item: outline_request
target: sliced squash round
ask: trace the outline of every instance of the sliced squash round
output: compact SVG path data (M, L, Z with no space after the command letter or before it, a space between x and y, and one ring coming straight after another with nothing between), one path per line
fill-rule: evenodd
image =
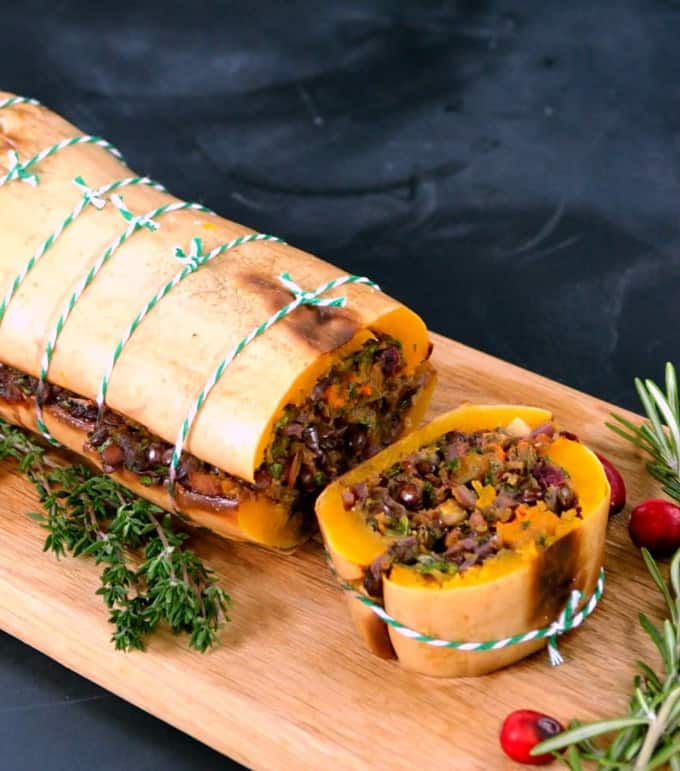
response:
M387 612L402 624L430 637L465 642L483 642L508 637L546 626L558 617L573 590L581 590L585 602L594 591L602 564L610 494L608 482L596 455L571 435L559 432L549 411L529 406L466 404L415 431L332 483L317 500L316 512L328 552L341 579L382 604ZM369 649L382 657L396 657L405 668L428 675L453 677L484 674L515 662L545 645L544 638L495 650L467 651L434 647L398 634L348 591L351 616Z

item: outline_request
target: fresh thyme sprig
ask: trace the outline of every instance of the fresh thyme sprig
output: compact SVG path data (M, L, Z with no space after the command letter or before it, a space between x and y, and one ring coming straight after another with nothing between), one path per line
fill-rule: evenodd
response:
M668 583L665 580L647 549L642 549L642 555L653 579L665 600L669 614L661 626L655 626L642 612L639 618L643 628L653 641L661 656L664 675L658 675L649 664L638 660L639 673L634 677L633 694L629 703L627 716L585 724L572 720L567 730L543 742L532 750L533 755L568 749L564 755L556 755L573 771L581 771L584 761L595 762L597 768L636 771L650 771L657 768L668 767L673 771L680 771L680 549L671 560ZM613 732L617 733L606 747L591 741L596 737Z
M664 492L680 503L680 404L676 371L673 365L669 361L665 368L665 380L666 394L652 380L635 378L635 386L648 419L639 426L621 416L611 413L617 424L605 423L610 429L648 453L652 459L647 465L647 469L653 477L662 483Z
M227 611L231 599L217 584L215 574L184 544L188 537L185 533L173 530L171 516L158 507L136 496L104 474L97 474L81 464L66 466L55 462L38 443L21 430L0 420L0 460L13 458L37 490L44 512L28 514L48 531L43 550L53 552L57 557L89 555L102 567L101 584L96 594L101 595L109 611L109 620L114 626L112 640L117 650L144 649L146 638L161 624L167 624L175 634L184 633L190 635L190 646L203 652L215 644L220 627L228 620Z

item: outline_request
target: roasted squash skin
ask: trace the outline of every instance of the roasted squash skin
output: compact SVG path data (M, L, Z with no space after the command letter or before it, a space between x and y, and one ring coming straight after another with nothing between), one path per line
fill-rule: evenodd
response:
M438 582L426 578L408 566L396 565L383 579L384 606L388 613L409 627L437 638L475 642L500 639L547 625L558 616L573 589L582 591L586 600L594 590L603 561L610 488L597 456L579 442L561 436L551 446L547 456L566 470L576 486L583 518L544 549L495 557L480 566ZM506 426L518 417L533 429L553 418L548 410L525 406L464 404L405 437L330 485L317 501L316 512L327 549L339 576L361 592L365 568L388 547L393 538L379 535L365 523L360 512L344 510L342 488L364 481L453 429L466 432ZM537 640L493 651L461 651L434 647L408 639L384 624L376 615L348 593L351 615L367 647L379 657L396 657L406 669L433 676L450 677L482 675L513 663L544 646L546 640Z

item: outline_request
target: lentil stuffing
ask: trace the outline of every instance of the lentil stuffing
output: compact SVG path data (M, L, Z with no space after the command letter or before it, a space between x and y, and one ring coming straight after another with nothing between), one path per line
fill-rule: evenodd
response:
M377 533L395 538L388 549L373 562L365 572L364 587L371 596L380 598L382 594L382 577L395 563L411 566L420 573L438 579L463 572L506 550L512 550L530 541L540 548L547 547L561 520L567 522L582 516L574 486L566 471L549 460L547 452L558 435L550 422L533 431L516 421L508 427L470 433L452 431L385 470L375 477L342 490L345 509L361 511L367 522Z
M416 397L433 375L432 366L426 361L407 374L400 343L392 338L377 335L356 351L334 365L316 385L303 404L286 406L277 424L263 464L256 473L254 485L239 479L187 453L183 454L178 473L180 494L189 494L194 505L206 504L210 508L236 508L244 497L260 494L291 505L291 509L312 517L314 499L326 483L394 441L403 430L406 415ZM107 408L100 417L95 402L52 384L45 384L42 399L45 410L85 432L84 449L97 453L107 474L122 468L132 472L147 486L167 484L173 446L151 433L143 426ZM0 363L0 399L16 404L34 404L39 383L36 379L14 368Z

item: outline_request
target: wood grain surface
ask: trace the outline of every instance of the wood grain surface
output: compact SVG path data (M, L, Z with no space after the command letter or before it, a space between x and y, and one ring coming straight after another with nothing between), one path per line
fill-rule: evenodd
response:
M404 672L393 662L376 659L361 648L348 617L343 596L326 567L320 545L312 541L290 557L201 534L194 539L195 548L221 576L235 603L220 648L202 657L168 633L156 636L145 653L124 654L113 651L105 610L96 594L98 571L88 559L58 561L41 551L44 532L24 514L37 506L31 487L9 462L1 466L0 627L57 661L220 751L255 769L390 769L423 768L472 769L516 768L499 750L497 735L505 714L522 706L543 710L563 720L607 716L625 708L636 658L654 655L636 617L641 609L657 620L664 610L625 527L629 508L610 522L606 557L607 585L601 605L583 627L560 640L565 665L551 669L544 651L504 671L478 679L437 680ZM520 402L552 408L559 422L618 465L627 482L629 502L658 493L635 450L603 426L611 405L436 335L433 360L441 375L430 412L431 417L464 401Z

